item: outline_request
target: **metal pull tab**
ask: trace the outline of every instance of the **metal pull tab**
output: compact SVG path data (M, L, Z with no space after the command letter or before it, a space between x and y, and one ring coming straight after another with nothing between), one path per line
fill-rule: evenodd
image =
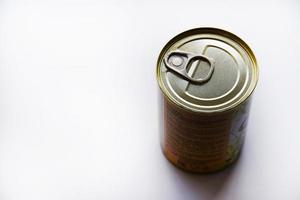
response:
M176 50L178 51L173 51L167 54L164 58L164 62L167 68L181 75L182 77L195 83L202 83L206 82L210 79L212 75L214 70L214 66L215 62L214 59L208 57L201 54L193 54L188 52L180 51ZM187 68L195 61L204 61L208 63L209 63L210 69L206 76L203 78L194 78L188 74Z

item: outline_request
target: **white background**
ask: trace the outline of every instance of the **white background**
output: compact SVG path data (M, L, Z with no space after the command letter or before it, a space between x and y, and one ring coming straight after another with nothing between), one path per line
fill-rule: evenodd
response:
M168 1L164 2L120 1L105 2L84 0L24 1L12 1L0 0L0 200L97 200L102 199L205 200L300 200L300 61L300 1L278 1L242 3L237 1ZM194 175L183 172L172 166L162 155L159 144L160 119L159 94L155 75L156 59L163 45L175 35L188 29L202 26L212 26L226 29L240 36L254 49L261 68L259 83L254 95L249 126L243 153L236 165L221 172L209 175Z

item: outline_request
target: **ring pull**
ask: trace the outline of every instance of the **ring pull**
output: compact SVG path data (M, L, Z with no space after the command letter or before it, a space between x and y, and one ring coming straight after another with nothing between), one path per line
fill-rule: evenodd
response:
M169 53L165 56L163 60L167 68L175 72L180 75L184 78L192 82L197 83L204 83L208 81L212 76L214 69L215 60L213 59L201 54L193 54L188 52L180 51L176 50L178 51L173 51ZM194 78L188 74L187 68L194 62L198 60L199 61L205 61L209 63L210 69L206 76L203 78Z

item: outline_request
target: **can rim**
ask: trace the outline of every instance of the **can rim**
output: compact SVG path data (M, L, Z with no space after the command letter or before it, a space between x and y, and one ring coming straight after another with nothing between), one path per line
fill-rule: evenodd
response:
M259 69L260 69L255 56L249 45L236 35L230 32L223 29L211 27L201 27L197 28L194 28L180 33L175 36L165 44L160 53L157 60L156 67L156 76L158 83L159 87L163 94L167 99L168 101L173 103L177 106L183 109L194 113L205 114L213 114L227 112L235 109L244 102L248 100L256 88L259 77ZM252 87L247 94L239 99L239 100L235 105L227 107L228 108L209 110L199 110L188 107L181 104L171 97L163 86L160 71L160 62L170 46L174 44L182 38L192 35L194 33L198 33L200 32L218 34L238 43L239 46L245 50L246 53L248 54L252 64L255 69L254 72L256 77Z

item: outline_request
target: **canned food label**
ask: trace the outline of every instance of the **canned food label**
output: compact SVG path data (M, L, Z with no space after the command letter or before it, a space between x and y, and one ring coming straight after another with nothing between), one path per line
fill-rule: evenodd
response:
M227 152L227 158L226 162L229 164L235 160L238 156L240 152L240 150L243 144L246 132L246 128L247 126L249 113L250 107L250 100L248 100L248 101L241 105L239 109L236 112L233 117L230 133L229 142Z
M236 112L232 112L218 116L206 117L196 117L191 113L183 113L174 106L168 103L165 103L164 136L164 151L169 160L178 166L189 171L202 172L208 172L220 169L233 162L237 158L245 136L245 129L247 124L249 109L249 103L243 104Z

